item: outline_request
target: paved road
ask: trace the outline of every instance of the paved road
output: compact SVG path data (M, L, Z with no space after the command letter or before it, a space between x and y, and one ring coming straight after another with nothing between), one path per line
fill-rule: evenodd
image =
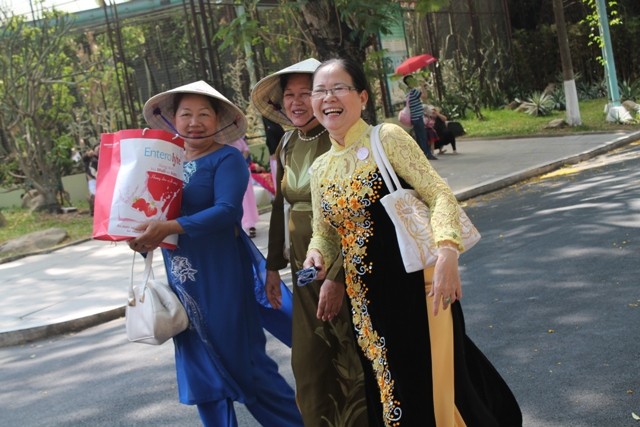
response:
M506 376L521 404L525 418L525 427L618 427L638 425L632 418L632 411L640 415L640 294L638 287L640 267L640 146L636 146L561 171L554 176L474 199L467 206L467 211L484 235L480 243L463 258L464 306L469 335Z

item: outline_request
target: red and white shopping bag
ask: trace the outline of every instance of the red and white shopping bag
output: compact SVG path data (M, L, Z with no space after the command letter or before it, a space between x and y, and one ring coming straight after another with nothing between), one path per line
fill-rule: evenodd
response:
M93 230L93 239L115 241L128 240L141 233L133 229L141 224L150 220L170 220L179 217L182 196L183 178L183 140L163 130L139 129L132 129L101 135L96 188ZM169 248L175 248L179 236L171 235L164 240L161 246Z

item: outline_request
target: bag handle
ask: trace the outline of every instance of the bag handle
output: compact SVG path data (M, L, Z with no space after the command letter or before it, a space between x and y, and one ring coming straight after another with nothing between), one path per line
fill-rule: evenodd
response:
M402 188L399 180L394 170L387 157L381 142L380 139L380 133L382 125L381 124L374 127L371 132L371 140L372 154L385 183L391 193Z
M151 251L146 253L145 260L145 268L143 274L143 282L144 288L142 294L140 298L140 302L144 302L144 297L147 284L149 280L154 278L152 267L153 255L153 251ZM128 306L136 306L136 300L134 290L134 271L135 263L137 252L134 251L133 256L128 294Z

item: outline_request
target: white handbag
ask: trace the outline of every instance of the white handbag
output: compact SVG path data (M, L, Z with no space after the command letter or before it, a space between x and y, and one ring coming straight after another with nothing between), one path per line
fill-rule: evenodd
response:
M145 260L145 269L143 275L143 281L138 285L134 287L134 266L132 264L128 303L126 307L126 330L129 341L133 342L159 345L186 329L189 324L188 316L179 299L167 283L154 279L152 268L153 251L147 253ZM134 252L134 264L136 254Z
M430 220L430 211L426 204L421 200L415 190L402 188L400 182L383 149L379 135L381 124L371 130L371 142L372 154L390 194L381 198L381 202L394 225L405 269L408 273L422 270L436 263L437 257L437 247L434 240ZM462 233L462 241L466 251L473 247L482 237L462 208L458 206Z

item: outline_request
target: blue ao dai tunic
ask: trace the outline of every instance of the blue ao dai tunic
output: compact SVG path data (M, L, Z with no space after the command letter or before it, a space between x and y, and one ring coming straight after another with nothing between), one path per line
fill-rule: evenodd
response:
M260 323L257 306L253 292L253 276L249 260L238 233L243 231L237 227L242 217L242 201L249 177L245 160L236 148L224 146L212 153L184 164L184 187L181 216L178 221L186 233L179 235L178 249L163 251L168 280L187 308L191 323L189 329L174 338L179 400L186 405L229 398L244 403L251 403L255 398L255 370L265 368L256 362L265 358L265 336Z

